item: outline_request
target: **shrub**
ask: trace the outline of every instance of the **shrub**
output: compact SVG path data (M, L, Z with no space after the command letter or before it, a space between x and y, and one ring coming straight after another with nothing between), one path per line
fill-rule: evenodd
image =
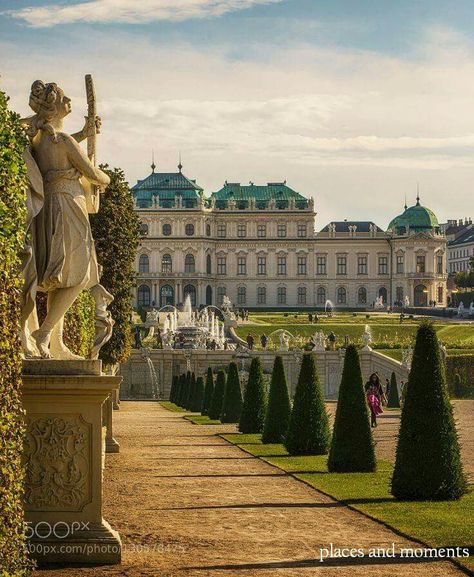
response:
M371 472L376 470L376 462L372 434L369 422L369 417L358 351L354 344L349 344L346 350L337 406L332 439L328 460L328 470L332 472Z
M388 396L388 401L387 406L390 408L400 408L400 402L397 382L395 373L392 371L391 377Z
M96 246L98 263L102 266L101 285L114 296L114 300L108 308L114 321L112 337L100 350L99 357L106 365L112 365L126 361L131 351L132 345L132 317L131 295L135 281L134 263L139 243L139 219L134 209L133 200L123 172L120 168L110 169L108 165L99 166L110 178L110 183L101 197L99 213L90 216L92 231Z
M187 410L191 410L191 405L192 407L196 386L196 378L194 373L193 371L187 379L189 381L187 393L187 397L185 403L185 407Z
M254 357L252 360L240 418L239 427L240 432L249 434L262 433L265 420L266 406L266 395L265 384L261 362L259 357Z
M224 371L220 370L217 375L216 382L214 389L212 398L209 410L209 419L216 420L220 419L222 409L223 401L226 385L226 376Z
M184 408L184 403L186 391L186 373L185 375L184 373L180 375L178 385L178 391L176 404L183 408Z
M224 423L235 423L239 422L242 409L242 395L237 365L234 361L229 364L228 376L223 400L221 416L220 420Z
M262 439L262 443L282 443L287 433L291 410L291 405L286 378L282 357L276 356L274 362L271 381L267 409Z
M171 385L169 398L170 402L177 404L176 403L176 398L178 383L178 377L176 374L172 379L172 385Z
M466 481L462 468L458 438L447 388L444 365L436 333L432 324L425 321L418 329L411 368L406 389L406 395L401 420L396 456L396 460L391 485L392 494L398 499L415 500L450 500L457 499L466 492Z
M27 141L19 123L19 117L7 108L7 97L0 91L0 298L0 505L0 575L19 577L28 574L28 564L25 544L23 502L24 471L21 462L24 433L23 411L20 397L21 373L20 343L18 338L19 330L20 306L19 298L22 283L19 272L19 255L23 247L26 211L26 170L22 157Z
M306 353L303 357L298 381L295 393L293 408L291 413L288 431L285 441L285 445L290 455L312 455L327 454L330 443L330 436L329 421L325 406L313 353Z
M191 405L190 410L194 412L200 412L202 408L204 393L204 381L201 376L196 379L194 386L194 391Z
M202 411L202 415L208 415L212 399L214 388L214 381L212 368L208 366L203 402Z

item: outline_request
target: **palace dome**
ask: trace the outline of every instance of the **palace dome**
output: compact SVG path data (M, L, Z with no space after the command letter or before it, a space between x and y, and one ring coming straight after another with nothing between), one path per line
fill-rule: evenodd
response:
M439 233L439 224L436 215L428 208L421 205L418 197L417 202L414 206L405 208L404 212L393 219L388 226L388 231L398 235L401 234L406 234L409 232L432 232Z

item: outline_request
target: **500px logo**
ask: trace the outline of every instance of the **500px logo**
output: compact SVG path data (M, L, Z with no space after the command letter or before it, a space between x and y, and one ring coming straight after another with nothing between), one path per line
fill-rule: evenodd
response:
M78 531L85 531L89 530L89 522L84 522L80 521L69 523L61 521L52 524L45 521L41 521L36 523L29 522L25 522L25 534L27 539L35 538L40 539L47 539L52 536L58 539L63 539L72 535Z

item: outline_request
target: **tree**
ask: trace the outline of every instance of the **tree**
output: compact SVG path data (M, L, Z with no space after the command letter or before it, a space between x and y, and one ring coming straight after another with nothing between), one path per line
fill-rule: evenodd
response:
M333 472L371 472L376 470L376 462L371 428L369 422L369 416L360 363L359 355L356 346L351 344L346 348L342 377L340 386L332 439L328 460L328 471Z
M194 412L200 412L202 408L203 399L204 395L204 381L201 376L196 379L194 387L194 392L191 405L190 410Z
M325 406L314 356L311 352L303 355L303 357L298 381L295 393L293 408L291 413L288 431L285 441L285 445L290 455L314 455L325 454L329 451L330 437L329 421Z
M276 356L274 362L271 380L268 402L262 439L262 443L282 443L287 433L291 412L291 404L282 357Z
M407 391L401 418L395 465L391 485L392 494L398 499L413 500L452 500L460 498L466 491L466 480L462 467L458 438L447 388L444 364L435 329L431 323L425 322L418 328L410 373L406 387Z
M388 401L387 406L390 408L400 408L400 402L397 382L395 373L392 371L389 390L388 397Z
M242 409L242 395L237 365L234 361L229 364L227 383L226 384L220 420L224 423L238 423L239 421Z
M239 432L251 434L262 432L265 420L266 406L266 394L264 377L260 357L254 357L252 360L240 418L239 427Z
M0 298L0 503L0 574L18 577L25 575L28 567L23 513L24 471L21 461L25 431L23 417L23 410L20 396L22 363L20 342L18 337L20 330L20 297L22 282L20 275L20 254L23 248L23 239L25 231L26 203L26 169L22 155L28 143L19 121L19 116L8 109L8 99L4 93L0 92Z
M208 415L211 403L213 393L214 389L214 381L212 368L208 367L203 401L202 410L202 415Z
M178 376L174 375L172 379L172 385L171 385L169 398L170 402L175 403L176 403L176 399L178 380Z
M186 388L186 373L185 375L184 373L180 375L178 383L178 392L177 397L176 404L181 407L184 408L184 403Z
M196 378L194 372L192 373L187 373L191 376L188 377L188 383L189 381L187 392L187 396L185 404L185 409L190 410L193 403L193 400L196 387Z
M130 353L132 345L132 316L131 295L135 281L134 264L139 243L139 221L123 171L118 168L110 169L108 165L101 165L100 168L107 173L111 180L105 191L101 196L99 213L90 216L92 231L96 247L98 263L102 266L101 285L114 296L114 300L108 307L114 321L112 337L100 350L99 357L105 364L112 365L126 361Z
M212 398L209 410L209 419L216 420L220 419L222 409L223 401L226 385L226 376L224 371L220 370L217 375L216 382L214 389Z

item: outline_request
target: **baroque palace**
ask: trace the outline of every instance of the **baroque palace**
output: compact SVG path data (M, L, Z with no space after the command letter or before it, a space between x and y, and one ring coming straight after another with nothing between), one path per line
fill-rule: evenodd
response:
M261 185L226 182L220 190L206 197L202 188L183 174L181 162L177 172L167 173L156 172L154 163L150 175L136 184L131 190L141 222L142 239L136 263L138 277L134 306L147 307L182 303L188 293L193 305L220 305L226 294L238 308L263 309L319 309L329 300L338 308L370 309L377 300L389 305L427 306L432 301L438 306L446 306L446 240L432 211L417 202L391 221L386 232L371 221L333 221L316 233L314 203L289 187L284 181Z

